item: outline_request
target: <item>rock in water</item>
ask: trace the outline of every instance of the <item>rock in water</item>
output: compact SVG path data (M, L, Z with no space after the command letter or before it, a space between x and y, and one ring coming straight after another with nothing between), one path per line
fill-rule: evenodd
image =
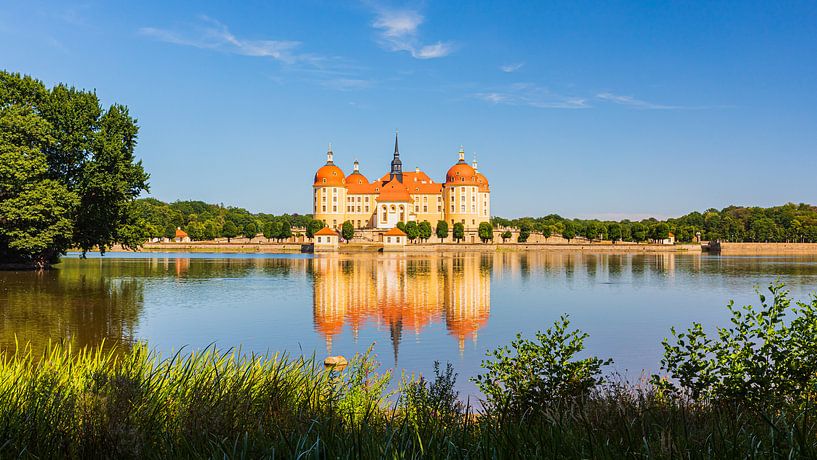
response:
M327 357L324 361L324 365L327 367L332 367L338 369L336 370L341 370L347 366L348 362L346 358L340 355L336 356L331 356Z

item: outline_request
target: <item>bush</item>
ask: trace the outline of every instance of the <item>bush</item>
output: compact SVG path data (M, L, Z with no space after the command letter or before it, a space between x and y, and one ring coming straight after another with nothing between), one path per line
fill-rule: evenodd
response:
M523 339L519 333L511 343L510 348L506 346L495 349L487 354L490 360L483 361L482 366L488 372L473 379L486 398L485 407L487 411L499 414L516 415L527 413L533 408L539 410L553 403L562 402L588 395L598 385L602 383L601 367L613 363L594 357L576 359L576 354L584 350L584 340L588 335L578 330L568 331L569 319L563 316L543 333L537 332L535 341Z
M810 303L797 302L794 308L782 283L772 283L768 289L772 297L771 304L759 290L760 308L756 310L751 304L737 309L731 301L728 306L731 313L732 328L717 328L716 337L707 336L700 323L694 323L687 331L678 333L672 328L673 344L667 339L663 340L664 352L662 367L676 383L653 376L654 381L666 390L687 395L696 400L715 402L736 402L753 406L782 407L792 404L799 406L814 400L817 387L817 296L812 295Z
M455 389L457 375L454 371L452 363L447 363L445 372L441 372L439 361L434 361L434 368L435 379L431 382L422 377L416 380L411 380L403 384L401 393L400 406L406 416L415 423L426 421L433 419L441 422L446 426L452 424L461 417L464 410L464 405L459 399L459 394Z

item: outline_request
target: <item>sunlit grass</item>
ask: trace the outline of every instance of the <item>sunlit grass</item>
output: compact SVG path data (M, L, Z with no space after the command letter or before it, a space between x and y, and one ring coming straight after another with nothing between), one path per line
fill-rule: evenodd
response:
M221 352L213 348L162 358L140 344L124 352L105 347L74 350L68 345L52 344L39 356L25 346L0 358L0 456L98 458L201 457L400 458L431 457L669 458L810 457L817 455L817 430L813 410L757 412L734 405L716 406L663 396L647 385L607 384L588 397L554 402L546 407L533 407L521 416L475 411L456 397L450 371L427 381L403 380L397 394L385 394L389 376L375 374L376 365L368 355L356 356L343 372L328 371L316 359L243 354L236 350Z

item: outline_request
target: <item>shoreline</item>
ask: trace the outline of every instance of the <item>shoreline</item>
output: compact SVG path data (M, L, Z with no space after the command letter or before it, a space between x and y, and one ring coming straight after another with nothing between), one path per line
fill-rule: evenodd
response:
M446 242L409 244L397 249L390 248L385 252L396 253L483 252L573 252L619 254L664 253L738 255L817 255L817 243L721 243L710 248L708 244L678 244L672 245L598 242L590 244L585 242L570 244L561 242L555 243L450 243ZM116 246L105 253L138 252L235 253L288 254L313 253L312 243L199 242L171 243L148 243L135 251ZM337 251L321 251L321 253L362 253L383 252L383 244L371 242L339 243Z

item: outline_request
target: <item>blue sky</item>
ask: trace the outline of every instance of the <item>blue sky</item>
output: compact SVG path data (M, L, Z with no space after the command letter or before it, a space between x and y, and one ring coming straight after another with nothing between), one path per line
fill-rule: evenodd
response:
M36 76L50 85L59 82L95 89L103 101L127 104L140 123L138 154L151 174L151 195L163 200L198 199L267 212L309 212L313 171L325 162L326 145L332 141L336 162L349 171L355 157L370 180L388 171L395 127L399 129L404 168L419 166L440 180L463 144L469 160L475 152L492 186L493 212L506 217L555 213L571 217L663 217L732 204L771 205L789 201L817 203L817 2L493 2L483 5L461 2L187 2L49 2L0 0L0 68Z

